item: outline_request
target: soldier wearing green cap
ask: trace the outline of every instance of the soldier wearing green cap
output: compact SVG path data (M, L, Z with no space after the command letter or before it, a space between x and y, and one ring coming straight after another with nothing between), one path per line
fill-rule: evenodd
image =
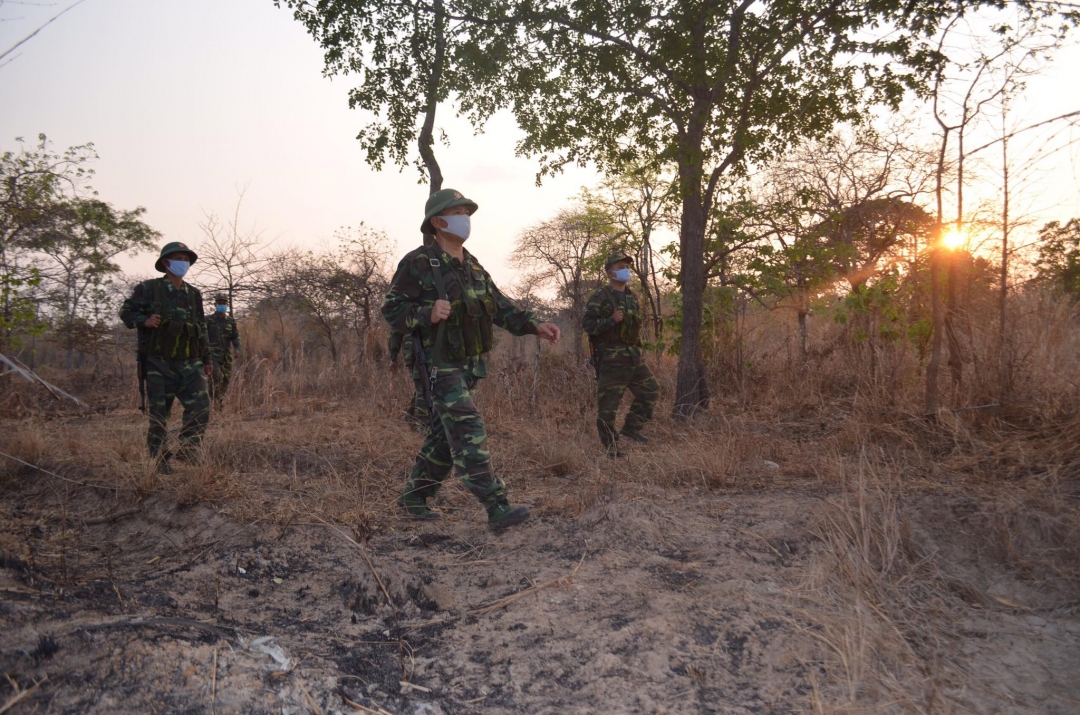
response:
M612 458L625 456L619 448L620 435L632 441L643 443L648 441L641 431L651 419L659 394L659 385L643 358L640 336L643 316L639 302L629 287L631 258L623 253L616 253L607 259L604 267L610 283L594 291L587 300L582 326L595 350L597 373L597 429L602 443ZM621 431L617 433L614 423L619 404L627 388L634 398Z
M489 527L495 531L525 521L529 515L527 507L510 507L503 482L493 473L484 424L471 395L477 380L487 375L483 355L491 350L495 324L516 335L535 334L554 344L561 338L558 326L539 321L534 313L521 309L502 294L475 257L462 247L471 232L471 217L478 205L451 188L433 193L427 201L421 232L435 235L435 243L412 250L400 262L382 306L382 313L392 329L414 340L414 358L422 368L433 413L433 424L412 469L399 502L409 515L426 519L439 517L427 504L455 467L465 484L487 509Z
M193 459L209 419L209 399L205 377L213 373L201 293L182 279L197 258L197 254L181 242L170 242L163 247L154 267L165 275L138 284L121 308L120 318L128 328L139 328L139 385L145 385L145 396L148 403L149 425L147 440L151 456L157 460L158 470L170 472L166 425L173 401L178 398L184 409L178 456L183 459Z
M210 384L210 394L219 409L230 384L234 358L234 353L238 353L241 347L240 336L235 319L229 313L229 298L224 294L216 294L215 299L215 309L213 314L206 319L207 330L213 368Z

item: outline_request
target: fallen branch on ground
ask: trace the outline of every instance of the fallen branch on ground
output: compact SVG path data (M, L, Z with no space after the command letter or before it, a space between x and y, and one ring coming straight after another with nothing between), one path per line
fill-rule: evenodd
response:
M127 628L137 628L144 627L153 628L186 627L199 629L213 634L232 642L236 640L235 630L190 619L161 617L115 621L77 627L75 631L81 630L87 632L103 631Z
M388 604L391 608L396 610L396 607L391 598L382 580L376 570L371 560L363 546L337 527L316 515L315 518L327 526L338 532L341 536L357 548L360 553L367 564L371 572L381 589Z
M467 612L467 616L480 616L503 608L527 596L548 588L569 585L585 560L587 550L582 556L578 564L569 575L544 583L535 585L511 595Z

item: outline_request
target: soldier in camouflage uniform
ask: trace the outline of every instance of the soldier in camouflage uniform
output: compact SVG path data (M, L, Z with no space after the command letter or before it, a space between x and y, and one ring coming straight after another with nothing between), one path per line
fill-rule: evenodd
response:
M455 467L467 487L487 509L489 527L495 531L522 522L530 516L527 507L512 508L507 501L505 485L493 474L484 425L471 395L477 380L487 375L483 354L491 350L494 324L516 335L536 334L554 344L561 338L558 327L538 321L534 313L519 308L499 291L486 271L463 246L470 233L470 218L478 205L450 188L431 194L426 204L422 232L435 235L435 244L414 249L401 260L381 309L392 329L404 335L420 335L423 353L415 356L436 373L432 401L440 429L430 431L418 455L399 502L410 515L421 518L439 518L426 504Z
M120 318L127 327L139 329L140 370L145 379L149 419L147 441L151 456L157 460L159 470L168 473L170 453L165 447L167 436L166 425L173 401L178 398L184 409L178 457L189 460L193 458L209 419L209 399L205 377L213 373L201 293L182 278L198 256L183 243L173 242L163 246L155 266L164 276L139 283L121 308Z
M219 409L230 384L234 358L234 352L238 353L241 347L240 337L235 319L228 313L229 305L228 296L219 293L215 298L215 313L206 319L206 323L213 367L213 372L210 384L210 394Z
M430 417L425 396L425 389L419 367L415 361L414 338L410 335L404 335L396 331L391 331L388 343L391 366L391 371L396 372L399 368L398 356L403 354L405 367L410 371L414 389L414 393L406 410L406 419L418 427L426 427L430 425Z
M590 295L585 308L583 327L595 349L597 373L597 427L600 438L610 457L623 457L618 445L620 434L616 432L614 423L619 405L625 391L629 389L634 398L620 435L641 444L649 440L640 432L651 418L659 395L659 385L643 358L640 336L643 318L639 302L629 287L631 259L623 254L609 256L605 264L610 285L599 288Z

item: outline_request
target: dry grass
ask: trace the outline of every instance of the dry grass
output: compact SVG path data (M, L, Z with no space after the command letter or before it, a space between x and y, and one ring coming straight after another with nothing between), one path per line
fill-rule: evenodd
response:
M591 376L566 356L544 353L540 362L515 360L503 349L476 395L488 426L496 472L508 482L513 500L532 504L541 515L576 517L617 488L626 496L665 488L692 501L695 490L814 489L828 494L829 507L821 514L815 576L793 591L797 621L817 648L805 657L820 681L814 696L819 712L958 712L967 710L965 689L978 681L960 647L965 624L974 611L1077 609L1080 570L1080 330L1068 307L1018 303L1007 355L997 358L992 329L973 325L964 333L973 359L961 388L943 388L948 404L958 407L1003 403L1002 408L921 414L921 362L913 350L900 344L845 347L840 326L825 326L815 338L818 356L806 367L794 360L791 328L776 315L753 315L742 371L713 375L717 394L712 410L689 423L669 418L676 359L665 356L650 359L664 391L649 445L614 465L601 454L595 435ZM223 410L216 413L199 463L160 476L144 456L145 418L132 408L133 381L98 381L97 404L111 406L105 418L64 411L22 385L7 384L30 413L0 421L0 451L73 480L111 487L117 504L164 493L181 505L208 503L239 521L285 524L323 519L352 528L361 536L398 524L393 504L422 438L400 419L412 385L369 358L349 358L336 366L302 351L283 361L281 351L248 326L247 351ZM911 526L910 512L926 494L977 498L978 505L961 519L980 540L975 551L1022 586L1021 597L994 595L975 569ZM476 511L475 501L454 480L441 496L447 511ZM0 457L0 484L33 475L26 467ZM51 375L67 388L89 397L95 388L78 377Z

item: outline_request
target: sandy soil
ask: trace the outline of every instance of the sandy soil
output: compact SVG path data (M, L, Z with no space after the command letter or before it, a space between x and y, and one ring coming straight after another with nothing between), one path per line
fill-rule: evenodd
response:
M825 563L819 520L837 495L822 487L735 492L611 487L577 518L549 512L501 535L489 534L476 507L458 490L447 490L445 519L422 524L389 518L378 530L321 523L237 521L206 505L182 507L162 495L119 505L107 491L82 489L26 470L3 482L3 561L0 565L0 667L11 679L0 691L0 704L19 697L12 713L446 713L830 713L829 703L850 696L867 712L1080 713L1080 631L1076 595L1027 592L1023 575L1004 569L994 551L982 548L993 523L978 518L984 506L974 500L921 494L904 497L904 515L924 554L990 598L956 598L943 604L959 633L937 663L926 662L927 679L946 667L967 677L945 682L935 699L917 703L874 702L873 694L843 692L848 679L820 637L806 584ZM557 493L567 481L550 477L532 488Z

